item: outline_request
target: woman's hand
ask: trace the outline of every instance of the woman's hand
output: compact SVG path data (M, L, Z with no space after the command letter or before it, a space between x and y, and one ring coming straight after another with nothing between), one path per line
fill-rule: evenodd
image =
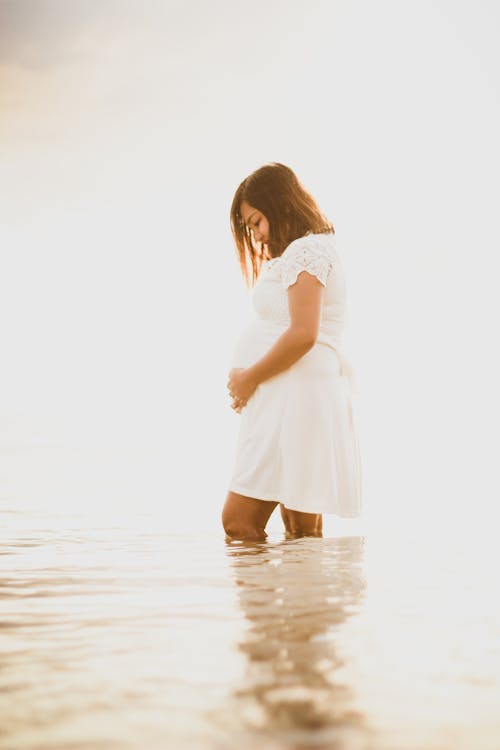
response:
M255 391L258 385L252 378L248 376L248 371L244 368L234 368L230 370L227 386L229 394L233 400L231 407L239 412L246 404Z
M241 413L241 411L243 407L237 399L233 399L232 403L231 404L231 408L233 408L237 413Z

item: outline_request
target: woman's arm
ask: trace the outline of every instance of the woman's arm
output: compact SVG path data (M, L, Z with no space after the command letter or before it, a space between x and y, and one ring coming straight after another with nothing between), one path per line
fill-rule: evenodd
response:
M274 343L262 358L247 368L234 368L230 371L227 386L234 405L244 406L260 383L287 369L308 352L315 344L319 329L324 290L324 286L318 278L306 271L301 271L298 275L296 281L288 286L288 303L290 315L290 326Z
M287 369L307 353L313 347L315 342L308 336L306 332L289 327L274 343L264 356L244 371L247 379L255 384L256 386L275 375Z
M290 326L277 340L264 356L245 371L249 379L254 381L257 385L278 373L287 369L297 361L313 347L316 341L319 329L323 299L324 287L317 277L305 271L298 273L296 281L288 287L288 302L290 317Z

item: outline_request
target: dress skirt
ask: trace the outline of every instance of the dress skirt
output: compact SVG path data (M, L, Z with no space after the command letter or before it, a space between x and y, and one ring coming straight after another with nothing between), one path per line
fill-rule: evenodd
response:
M353 407L351 381L347 377L340 354L330 346L316 342L308 352L289 368L261 383L238 415L240 421L234 469L228 490L253 498L283 503L289 509L303 512L332 514L342 517L356 517L361 513L362 477L359 444Z

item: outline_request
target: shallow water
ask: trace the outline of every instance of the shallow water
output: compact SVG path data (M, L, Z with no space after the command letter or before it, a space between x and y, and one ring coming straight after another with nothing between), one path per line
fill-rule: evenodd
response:
M0 514L2 534L0 717L2 750L91 750L113 748L225 750L229 748L355 750L453 749L496 750L500 747L500 616L497 577L500 554L493 535L464 539L435 534L414 539L404 535L285 540L277 533L262 543L226 543L222 533L171 534L159 527L153 514L128 513L117 523L98 522L97 515L7 511Z

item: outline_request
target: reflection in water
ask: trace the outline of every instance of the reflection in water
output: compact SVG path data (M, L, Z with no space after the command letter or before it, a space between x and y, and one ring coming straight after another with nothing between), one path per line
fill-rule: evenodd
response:
M229 545L228 551L239 602L248 624L238 645L247 658L245 681L235 689L220 721L226 729L264 731L267 737L279 734L282 740L293 730L294 748L302 730L305 738L326 739L338 738L341 733L366 734L363 717L356 709L350 689L338 679L337 672L342 663L336 647L336 636L343 623L361 608L365 586L362 570L363 537L328 539L305 537L298 540L274 543L244 543L240 546Z
M220 533L180 533L162 529L157 516L134 512L106 518L105 514L16 511L0 512L1 579L0 588L1 669L0 674L0 748L8 750L343 750L500 750L500 609L497 593L500 552L494 523L477 535L440 532L418 536L394 531L362 538L268 540L264 543L225 545Z

